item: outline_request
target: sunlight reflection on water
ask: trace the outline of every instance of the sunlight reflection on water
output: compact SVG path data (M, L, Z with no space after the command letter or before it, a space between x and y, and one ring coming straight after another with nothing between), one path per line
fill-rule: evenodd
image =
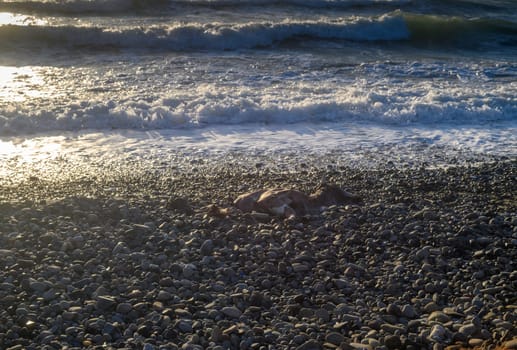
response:
M8 12L0 12L0 25L34 25L46 23L43 19L25 15L12 13Z
M22 67L0 66L0 101L9 102L19 102L32 97L41 97L46 93L46 89L43 78L39 72L32 67Z

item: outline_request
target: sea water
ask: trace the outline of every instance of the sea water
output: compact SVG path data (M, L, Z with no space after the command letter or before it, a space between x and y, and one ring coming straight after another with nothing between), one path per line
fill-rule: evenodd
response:
M109 154L107 158L128 156L161 158L170 152L205 154L280 152L336 152L359 158L378 153L387 161L394 157L423 155L431 159L438 149L444 154L489 154L513 157L517 155L517 1L511 0L94 0L9 0L0 2L0 161L12 163L13 159L41 159L79 154L90 157Z

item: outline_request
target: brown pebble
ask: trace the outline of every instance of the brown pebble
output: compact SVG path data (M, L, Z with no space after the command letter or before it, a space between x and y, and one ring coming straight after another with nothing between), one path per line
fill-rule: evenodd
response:
M503 348L506 350L513 349L517 349L517 337L516 337L511 340L508 341L503 344Z

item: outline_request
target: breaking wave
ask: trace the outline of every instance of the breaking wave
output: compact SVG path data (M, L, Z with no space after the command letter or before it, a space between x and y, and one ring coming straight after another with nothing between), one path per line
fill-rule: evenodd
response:
M26 25L5 25L0 28L0 44L10 47L29 46L62 47L69 48L73 47L147 49L186 50L228 50L266 47L279 43L300 38L319 40L385 41L407 39L409 35L404 19L400 16L384 16L376 18L356 18L339 21L286 21L275 23L262 22L241 24L212 23L208 24L178 24L170 26L154 26L149 28L135 27L123 29L115 29L98 27Z
M291 6L303 8L331 8L344 9L353 7L380 6L386 6L395 7L411 3L411 0L288 0L284 1L274 0L69 0L61 1L57 0L37 1L27 1L14 0L0 2L0 11L11 11L23 13L40 14L57 14L82 15L86 14L103 15L113 15L119 13L163 12L173 14L175 9L179 7L207 7L211 9L234 7L257 6Z
M116 28L93 26L15 25L13 24L0 26L0 45L7 48L28 47L79 48L102 49L106 48L129 49L154 49L175 51L196 50L229 50L265 48L284 43L292 43L298 40L328 41L403 42L418 46L472 48L482 48L488 45L502 45L507 47L517 43L517 24L499 19L471 19L465 18L410 14L398 11L381 16L373 17L354 17L337 20L324 19L311 21L303 21L287 20L278 22L224 23L177 23L169 25L140 26Z
M30 134L37 132L66 130L71 131L90 129L104 130L119 129L140 130L194 128L206 125L229 125L252 124L282 125L306 122L314 123L327 122L372 122L380 125L437 124L475 125L501 121L513 121L517 113L517 102L510 92L505 96L504 88L499 89L498 95L489 99L472 91L466 94L460 93L461 87L456 87L450 93L434 91L424 94L416 92L411 97L409 91L391 92L389 96L366 90L343 91L331 96L314 97L292 96L284 100L277 100L272 96L257 97L249 92L242 92L235 96L224 90L205 93L185 99L173 95L149 101L135 100L116 101L88 100L72 103L66 108L43 107L34 109L30 106L14 105L0 109L0 134L5 135Z

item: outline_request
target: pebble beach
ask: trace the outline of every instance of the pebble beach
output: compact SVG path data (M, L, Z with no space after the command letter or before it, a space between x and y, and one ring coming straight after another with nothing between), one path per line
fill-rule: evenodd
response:
M27 173L16 181L3 177L0 181L0 347L11 350L34 349L300 349L517 349L517 160L500 158L435 167L386 164L370 167L352 167L330 155L301 161L287 157L237 158L216 162L193 158L157 169L111 168L96 172L80 171L66 175L66 164L61 164L62 176ZM323 181L333 183L362 197L363 204L326 207L321 214L285 219L262 213L241 213L232 209L228 215L217 215L210 207L229 208L239 194L260 188L285 187L310 192Z

